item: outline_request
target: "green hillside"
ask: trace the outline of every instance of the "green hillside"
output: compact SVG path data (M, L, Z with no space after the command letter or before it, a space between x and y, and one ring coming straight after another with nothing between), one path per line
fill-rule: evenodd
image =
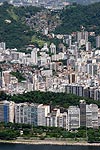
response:
M58 12L52 12L52 14L49 10L48 17L49 15L49 20L47 20L43 18L46 14L46 9L30 6L26 7L15 7L11 5L6 2L5 1L3 5L0 5L0 42L6 42L7 47L11 48L15 48L15 47L19 49L23 48L29 44L35 44L41 47L45 42L50 42L50 40L53 40L54 43L56 41L53 39L49 39L45 36L42 35L39 29L43 26L41 22L40 24L40 20L42 20L45 22L46 22L52 26L50 26L51 30L54 26L57 26L55 32L56 33L71 33L75 31L79 31L81 28L79 27L83 26L85 27L87 31L93 31L97 33L95 34L100 34L100 12L99 14L100 7L100 3L96 3L91 5L85 6L79 5L73 4L75 5L68 6L62 10ZM38 12L41 12L42 9L42 15L44 15L40 18L38 14L38 19L37 18L33 20L31 19L32 23L35 24L36 22L37 26L33 28L32 30L31 25L26 25L26 18L31 18ZM59 18L59 14L60 16L60 18L58 22L57 23L57 18ZM37 30L34 29L36 28L38 29L38 33L37 34ZM37 20L38 20L38 24L37 25ZM53 32L52 30L49 32ZM53 19L51 18L54 18L54 21Z
M71 6L67 6L67 7L63 9L60 15L60 19L62 20L62 24L61 25L57 27L55 32L58 33L69 33L80 30L80 27L83 26L87 29L85 30L91 31L95 31L97 34L100 33L100 3L96 3L91 5L86 6L78 5L75 4Z
M33 35L34 35L34 31L31 31L29 27L27 25L26 27L25 21L25 17L29 16L27 15L32 15L36 13L38 11L40 11L39 8L33 7L29 6L31 7L15 7L11 5L9 5L6 1L4 4L0 6L0 42L6 42L7 46L7 47L12 48L20 48L26 45L30 44L32 34Z
M6 42L7 47L10 48L15 48L15 47L20 51L25 51L25 47L30 44L33 44L39 47L42 47L46 41L49 45L50 41L56 43L60 40L50 39L46 36L42 35L41 31L38 29L39 30L37 32L36 28L38 27L39 29L39 27L43 24L39 24L38 23L37 27L32 27L32 22L34 24L37 23L37 19L35 19L36 21L35 23L33 19L32 19L34 15L38 14L37 13L42 11L43 13L43 18L48 11L45 10L47 9L31 6L19 7L15 7L11 5L6 2L4 2L4 4L0 6L0 42ZM27 18L31 18L31 23L26 23ZM53 16L55 15L56 17L56 14L52 14L51 12L50 17L50 21L51 21ZM38 15L38 19L42 20L40 19ZM44 20L48 22L45 18ZM56 23L56 20L55 21Z
M67 108L72 105L72 106L76 106L80 104L79 101L83 99L85 99L87 104L97 104L100 109L100 101L97 101L92 99L76 96L78 95L63 93L59 93L49 92L33 91L21 94L10 96L11 95L6 95L5 93L1 91L0 94L0 100L6 100L4 99L11 101L13 101L17 103L22 103L27 102L31 103L48 104L52 104L52 106L56 107L56 106L60 107L58 106L62 107Z

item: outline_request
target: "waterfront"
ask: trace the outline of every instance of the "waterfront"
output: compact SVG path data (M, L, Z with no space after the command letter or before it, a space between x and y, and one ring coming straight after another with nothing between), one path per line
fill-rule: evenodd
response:
M100 150L100 146L84 146L78 145L74 146L73 144L73 146L69 145L35 145L21 144L6 144L8 143L4 144L6 143L1 143L0 146L0 150Z

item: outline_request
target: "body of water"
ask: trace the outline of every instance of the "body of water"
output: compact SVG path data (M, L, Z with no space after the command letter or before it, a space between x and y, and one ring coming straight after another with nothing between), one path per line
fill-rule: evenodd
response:
M0 142L0 150L100 150L100 146L63 146L65 145L60 146L56 145L58 146L54 145L32 145L18 144L1 144Z

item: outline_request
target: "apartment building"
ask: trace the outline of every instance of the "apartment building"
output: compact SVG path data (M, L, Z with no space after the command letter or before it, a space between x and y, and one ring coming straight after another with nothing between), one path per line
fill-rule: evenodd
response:
M51 106L47 105L40 104L37 109L37 125L40 126L46 126L46 118L47 116L50 112L50 107Z
M80 108L77 106L69 106L68 111L68 130L77 129L80 127Z
M4 123L12 122L13 124L14 120L14 107L15 103L11 101L9 102L5 100L4 101L0 101L0 122L6 122Z
M38 104L35 104L31 103L32 104L27 103L18 103L20 104L15 104L15 123L19 123L30 124L37 125L37 112Z

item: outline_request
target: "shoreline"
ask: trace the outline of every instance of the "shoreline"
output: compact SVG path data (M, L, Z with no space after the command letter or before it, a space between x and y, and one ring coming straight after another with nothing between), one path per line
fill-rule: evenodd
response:
M100 143L92 143L82 142L68 141L60 141L46 140L19 140L21 141L17 140L0 140L0 143L4 143L7 144L5 143L12 144L20 144L35 145L55 145L62 146L60 145L66 146L70 145L68 146L75 146L73 145L77 146L79 145L80 146L100 146Z

